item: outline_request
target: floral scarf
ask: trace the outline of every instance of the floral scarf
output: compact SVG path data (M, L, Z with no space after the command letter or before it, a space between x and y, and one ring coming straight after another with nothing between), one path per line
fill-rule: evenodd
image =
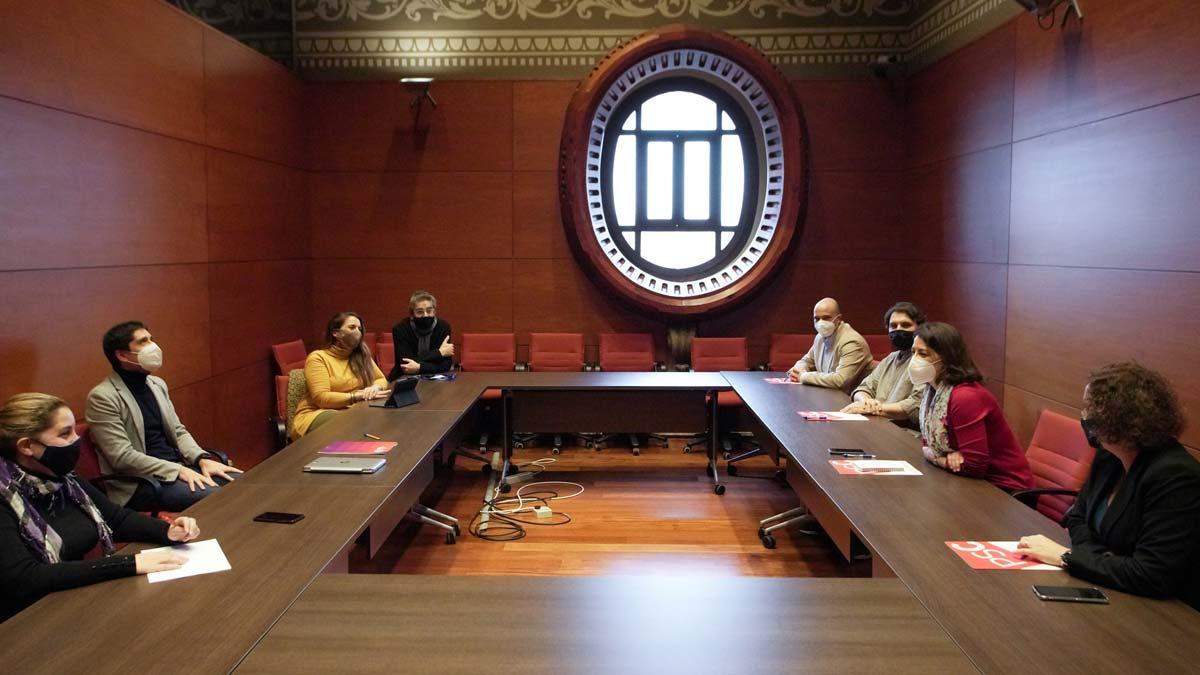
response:
M932 450L937 457L944 457L954 451L950 444L946 428L948 412L948 407L953 385L940 384L935 387L931 382L926 388L919 410L919 419L923 444Z

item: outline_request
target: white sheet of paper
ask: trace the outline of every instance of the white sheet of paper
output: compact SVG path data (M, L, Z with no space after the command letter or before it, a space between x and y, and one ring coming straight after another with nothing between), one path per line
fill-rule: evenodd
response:
M845 413L838 411L798 411L798 414L810 421L868 421L869 418L863 415L854 413Z
M899 460L851 460L846 462L865 472L878 471L882 475L896 476L915 475L924 475L907 461Z
M188 559L179 569L159 572L154 572L147 575L149 583L157 583L186 577L230 570L231 566L216 539L211 539L178 546L149 549L155 552L169 552Z

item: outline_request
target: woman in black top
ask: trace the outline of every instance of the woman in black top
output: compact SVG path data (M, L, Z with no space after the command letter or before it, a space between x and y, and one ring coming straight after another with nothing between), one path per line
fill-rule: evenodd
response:
M453 367L454 347L450 340L451 330L450 324L436 315L436 298L426 291L415 291L410 299L410 317L395 324L392 330L395 356L395 365L386 379L395 380L404 375L427 375L447 372Z
M1081 424L1096 453L1088 478L1064 520L1070 534L1070 550L1041 535L1022 538L1019 548L1041 562L1063 566L1072 576L1129 593L1155 597L1175 597L1200 610L1200 464L1177 441L1184 422L1177 397L1167 381L1160 374L1130 362L1109 365L1093 372L1085 389Z
M62 399L45 394L27 393L11 397L0 411L0 621L5 620L49 593L116 578L178 568L185 561L175 554L140 553L135 556L113 556L114 541L140 541L166 544L191 541L200 533L194 519L180 516L172 524L117 506L91 485L76 478L72 472L78 459L80 439L75 432L75 417ZM99 543L105 557L94 560L81 559Z

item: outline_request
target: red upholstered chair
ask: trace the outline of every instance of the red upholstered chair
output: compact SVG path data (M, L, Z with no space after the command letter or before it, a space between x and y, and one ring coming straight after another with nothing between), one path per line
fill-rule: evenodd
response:
M655 361L654 343L652 335L643 333L622 333L618 334L600 334L599 339L599 370L613 372L646 372L659 370L662 366ZM599 448L608 441L621 434L605 433L589 439L589 447ZM632 453L636 456L640 454L640 442L638 434L627 434ZM667 437L656 434L649 434L648 439L657 441L666 447Z
M156 491L160 489L159 482L153 478L112 474L103 474L99 463L98 452L90 436L89 425L85 422L76 423L75 430L80 439L80 454L75 470L76 475L81 479L87 481L100 490L106 492L106 483L112 480L131 480L141 482L149 485ZM178 514L164 511L160 512L156 511L149 514L171 523ZM89 558L94 556L89 552Z
M878 365L878 363L894 350L887 335L863 335L868 345L872 355L872 368Z
M691 370L698 372L744 371L749 369L747 340L743 337L727 338L708 338L698 337L692 339L691 352ZM753 443L753 436L747 433L723 431L721 435L722 450L726 459L731 461L763 453L757 446L749 452L734 458L732 454L735 440ZM722 391L717 394L718 414L732 412L744 405L740 397L734 391ZM684 452L690 452L694 446L708 444L708 433L691 438L684 448Z
M531 333L530 354L528 369L537 372L582 372L585 367L584 339L582 333ZM552 438L552 454L559 454L563 446L565 434L554 430L537 430L515 433L513 437L513 447L522 448L547 431L555 432L548 435ZM587 444L588 438L584 435L579 436Z
M1061 524L1086 479L1096 452L1088 443L1077 418L1068 417L1049 410L1042 410L1026 456L1034 475L1035 489L1015 492L1013 496L1055 521Z
M307 354L307 350L302 340L295 340L289 342L273 345L272 351L278 374L286 376L293 369L303 369Z
M396 364L395 355L395 349L393 339L391 332L381 332L378 336L376 343L372 350L375 359L377 364L387 378L391 373Z
M463 333L457 346L457 354L460 370L468 372L501 372L514 370L516 363L516 341L514 333ZM491 469L490 460L486 455L488 449L489 435L486 426L479 436L477 453L460 447L454 454L461 455L483 462L482 470L486 475ZM481 398L484 415L494 411L496 402L500 400L502 393L500 389L486 389Z
M811 349L815 336L811 334L771 334L767 370L775 372L788 371Z

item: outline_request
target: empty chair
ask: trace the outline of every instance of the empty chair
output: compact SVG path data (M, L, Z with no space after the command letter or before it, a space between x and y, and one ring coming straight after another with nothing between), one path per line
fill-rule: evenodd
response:
M531 333L530 356L527 368L535 372L579 372L585 369L585 355L583 335L579 333ZM527 432L517 433L513 435L514 447L519 448L523 447L538 437L542 431L552 431L552 454L559 454L563 446L564 434L557 430L538 430L538 432Z
M1090 470L1096 452L1088 443L1077 418L1068 417L1046 409L1041 412L1034 434L1026 453L1026 458L1033 473L1036 488L1016 492L1012 495L1060 524L1073 503Z
M458 350L459 368L466 372L494 372L513 371L516 365L516 342L514 333L463 333L460 338L461 343ZM453 453L483 462L482 470L485 474L490 472L491 468L490 460L486 455L488 447L489 436L486 423L483 430L478 437L478 453L462 448L456 449ZM502 393L500 389L487 389L480 397L484 415L488 416L495 411L495 403L501 399Z
M372 348L372 353L381 371L385 373L391 373L396 363L395 358L395 351L392 332L381 332L378 337L376 344Z
M872 356L872 368L874 368L880 361L888 356L894 349L887 334L882 335L864 335Z
M744 371L749 369L747 340L743 337L723 338L706 338L698 337L692 339L691 352L691 370L698 372ZM718 414L726 418L733 416L745 404L735 391L722 391L717 393ZM753 437L750 433L725 431L728 425L720 425L722 449L727 460L731 458L735 440L753 443ZM683 451L690 452L696 445L706 445L710 434L706 433L690 438ZM763 453L756 446L752 451L737 459Z
M814 342L814 334L771 334L770 338L769 353L767 369L774 372L787 371L808 352Z
M657 370L660 366L655 361L653 337L649 334L641 333L623 333L619 334L600 334L599 339L599 370L614 372L645 372ZM598 449L604 443L620 434L606 433L589 438L590 445ZM636 456L640 454L640 442L637 434L627 434L632 453ZM658 441L664 446L668 443L665 436L650 434L648 439Z
M307 355L307 350L302 340L296 340L278 344L272 346L272 352L278 375L286 376L292 369L303 368Z

